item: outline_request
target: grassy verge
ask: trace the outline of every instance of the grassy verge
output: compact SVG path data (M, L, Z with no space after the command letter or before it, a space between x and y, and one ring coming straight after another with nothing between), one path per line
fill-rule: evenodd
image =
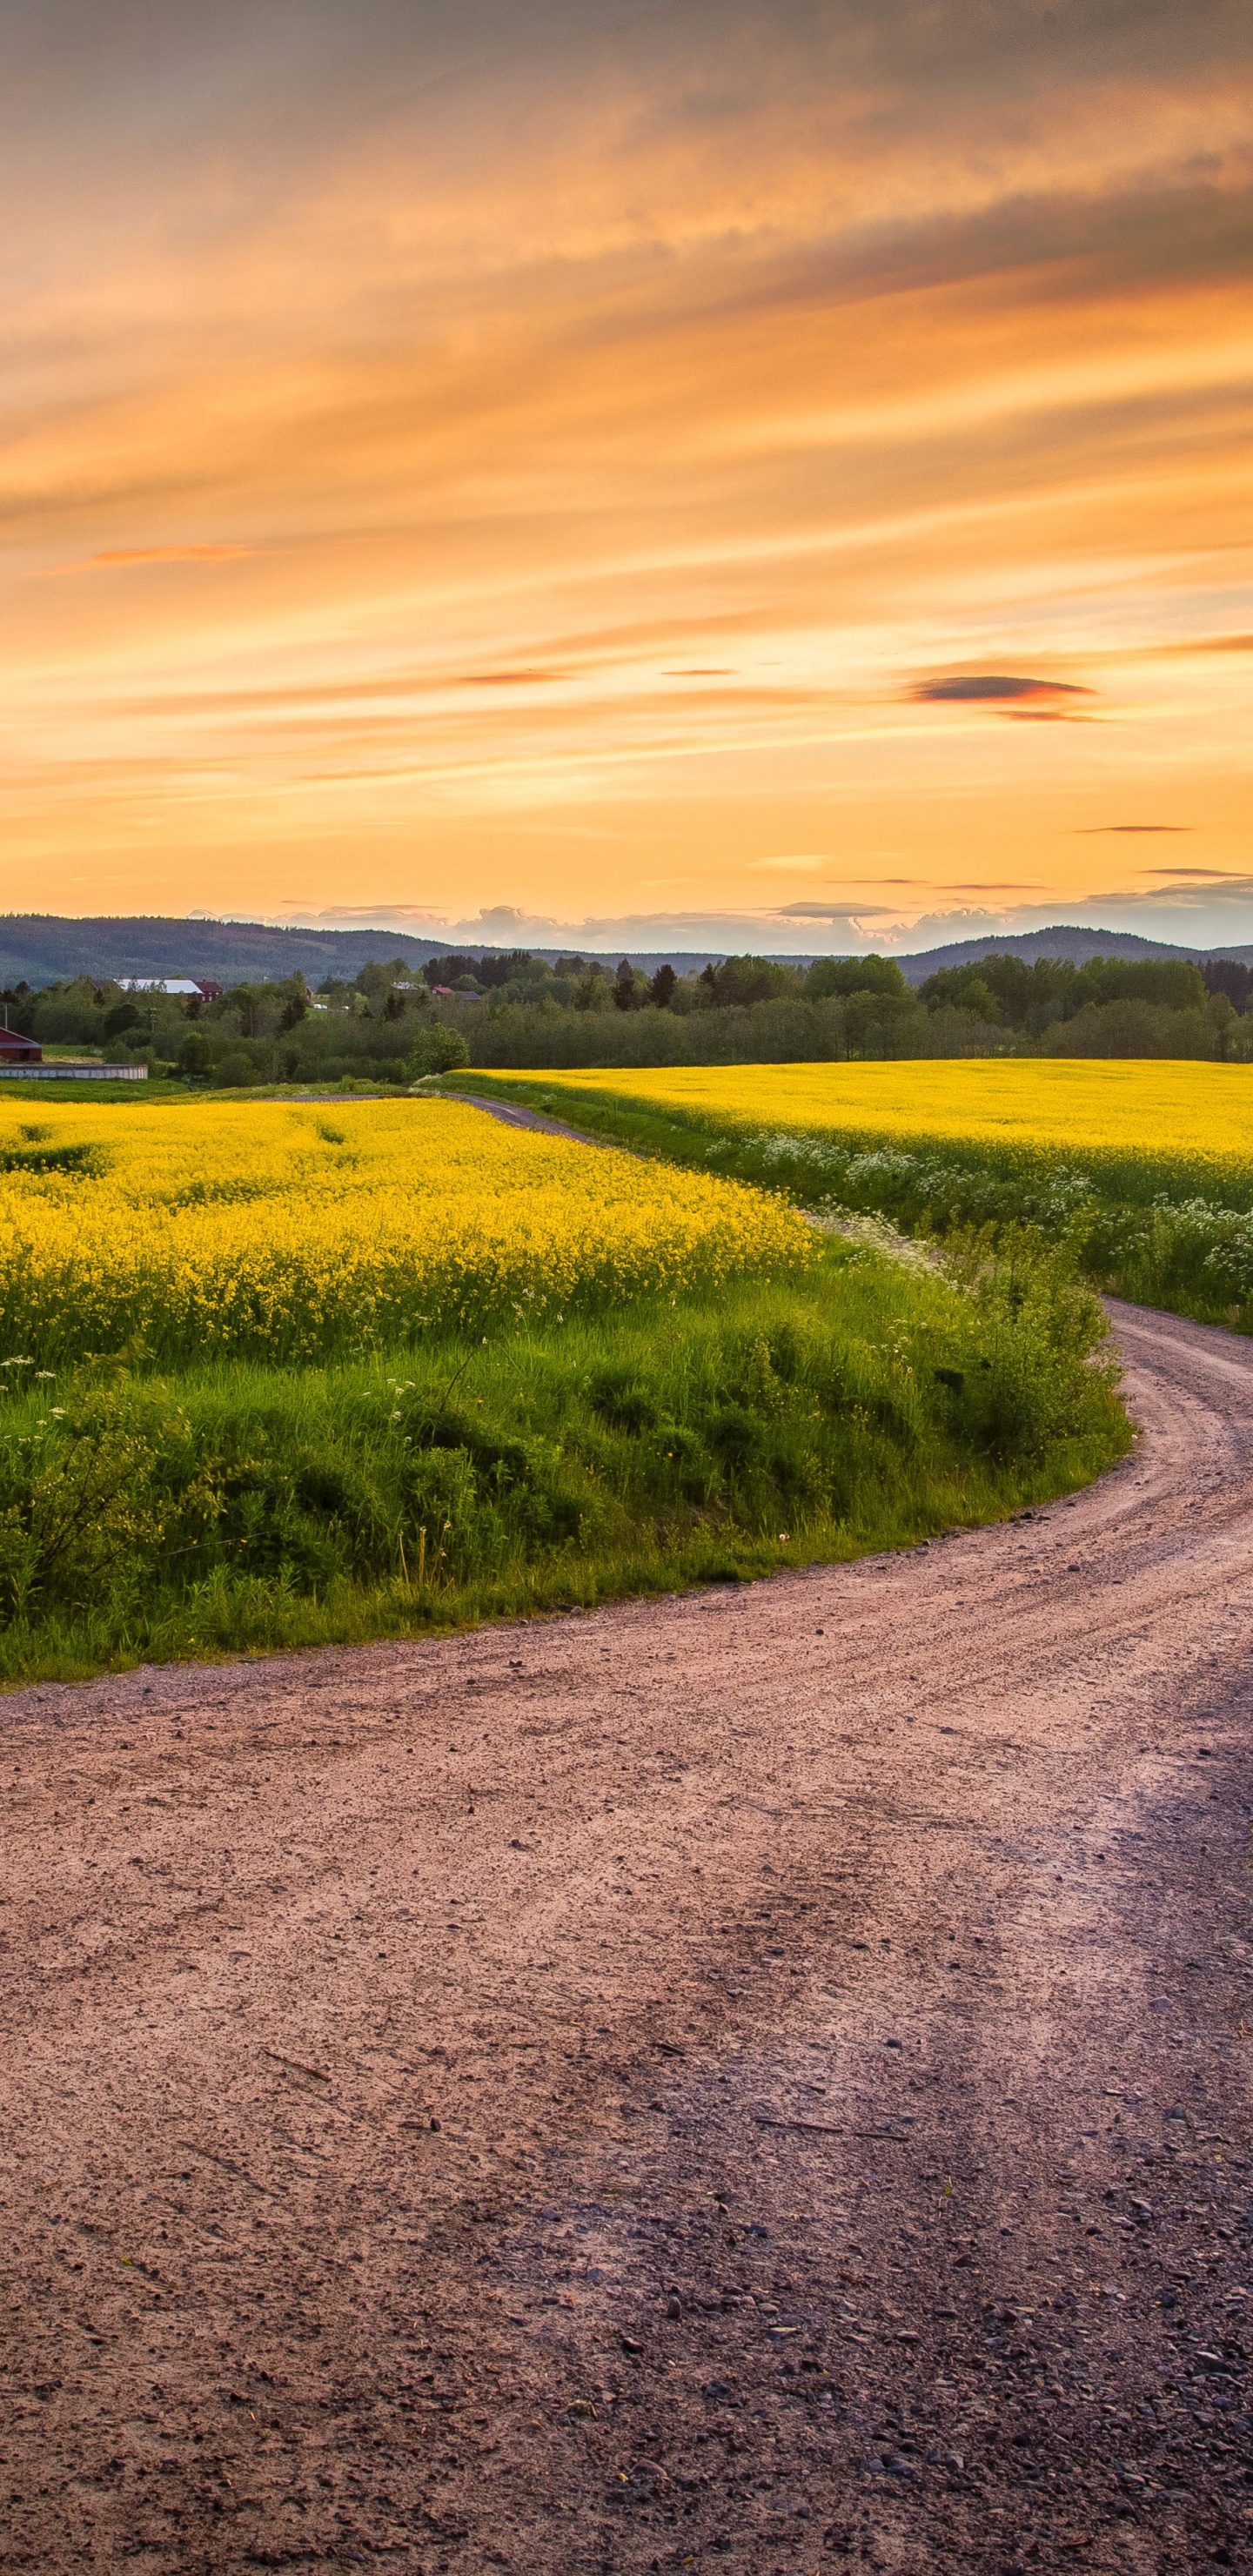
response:
M83 1678L103 1668L426 1632L906 1545L944 1528L990 1520L1088 1481L1124 1450L1131 1436L1108 1371L1092 1365L1100 1312L1058 1261L1021 1242L994 1265L972 1263L963 1282L832 1240L804 1282L737 1280L713 1296L635 1302L628 1315L446 1339L355 1365L299 1370L236 1362L150 1376L99 1363L54 1377L9 1364L0 1422L5 1504L0 1514L0 1682Z
M1235 1170L1221 1177L1216 1197L1212 1166L1194 1152L1033 1148L943 1137L785 1131L563 1082L505 1080L461 1072L445 1086L525 1104L645 1154L778 1190L807 1208L878 1214L906 1233L958 1239L974 1230L1029 1229L1046 1245L1065 1252L1085 1279L1099 1291L1247 1333L1253 1331L1253 1187Z
M139 1106L199 1099L249 1103L265 1100L306 1100L403 1097L411 1086L377 1077L339 1076L309 1083L257 1083L224 1087L208 1082L190 1082L180 1075L150 1076L146 1081L77 1079L65 1073L54 1081L21 1083L15 1078L0 1079L0 1096L19 1100L23 1109L38 1113L63 1104L131 1103ZM45 1060L55 1060L55 1050L45 1050Z
M138 1083L124 1078L112 1081L95 1078L76 1079L65 1074L54 1081L22 1082L15 1077L0 1078L0 1099L13 1103L36 1119L51 1109L68 1103L98 1106L107 1103L151 1104L154 1100L171 1101L186 1099L188 1086L179 1080L152 1078Z

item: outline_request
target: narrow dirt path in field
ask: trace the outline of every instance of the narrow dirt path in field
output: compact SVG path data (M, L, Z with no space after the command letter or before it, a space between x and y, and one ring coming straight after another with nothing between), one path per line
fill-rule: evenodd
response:
M4 1703L4 2484L0 2565L40 2570L509 2569L522 2576L701 2568L802 2576L842 2565L913 2571L1248 2569L1253 2491L1243 2375L1248 2346L1250 1664L1253 1629L1253 1347L1167 1317L1115 1311L1144 1442L1098 1489L1028 1519L903 1556L462 1639L33 1691Z
M549 1114L538 1112L519 1103L467 1094L445 1092L432 1096L452 1100L458 1105L471 1106L509 1126L561 1137L594 1147L630 1152L632 1148L620 1146L615 1139L602 1138Z

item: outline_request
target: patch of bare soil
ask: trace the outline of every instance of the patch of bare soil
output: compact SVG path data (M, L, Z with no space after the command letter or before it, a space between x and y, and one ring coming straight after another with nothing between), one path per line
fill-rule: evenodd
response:
M1221 1334L1124 1308L1115 1314L1145 1439L1126 1465L1072 1503L905 1556L457 1640L129 1677L14 1697L4 1709L4 2565L41 2570L420 2569L587 2575L684 2567L801 2576L832 2568L1157 2571L1249 2566L1253 2484L1248 2436L1249 1688L1253 1587L1253 1349Z

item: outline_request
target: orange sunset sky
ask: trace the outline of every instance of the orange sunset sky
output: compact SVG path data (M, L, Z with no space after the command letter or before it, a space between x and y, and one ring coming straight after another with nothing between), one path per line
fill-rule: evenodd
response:
M929 941L985 923L1098 919L1181 941L1253 939L1250 509L1253 420L1253 15L1241 0L847 0L847 5L543 5L543 0L20 1L0 31L5 581L2 908L466 923L489 911L488 936L595 923L609 939L804 948Z

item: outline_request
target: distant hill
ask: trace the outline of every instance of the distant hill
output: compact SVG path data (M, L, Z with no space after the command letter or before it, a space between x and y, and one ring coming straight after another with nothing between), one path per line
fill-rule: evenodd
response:
M36 988L85 974L103 982L124 976L190 976L224 983L282 979L299 969L314 987L327 976L351 980L368 961L401 958L413 966L450 952L448 937L417 937L390 928L341 931L155 916L76 918L31 914L0 916L0 985L10 989L23 981ZM668 961L681 973L699 969L725 952L624 952L648 973ZM486 957L509 951L472 942L457 944L456 953ZM531 949L531 953L554 960L571 949Z
M283 978L299 969L314 987L327 976L351 980L368 961L401 958L415 967L449 952L449 941L387 929L342 931L156 916L76 918L36 914L0 915L0 986L11 988L22 981L36 988L84 974L102 982L124 976L191 976L225 984ZM1195 958L1222 956L1253 965L1253 945L1183 948L1127 932L1060 924L1031 932L972 938L912 955L897 953L906 981L915 986L938 969L969 964L991 954L1067 958L1080 965L1093 956ZM605 963L623 954L649 974L666 961L682 974L719 961L724 951L678 952L605 952ZM472 941L458 944L458 953L488 958L508 951ZM568 950L532 947L531 953L553 961ZM805 965L812 959L812 950L776 962Z
M1079 966L1096 957L1137 959L1168 958L1199 961L1215 956L1253 963L1253 946L1211 946L1192 949L1157 941L1134 933L1059 924L1026 933L970 939L911 955L900 954L898 959L907 982L916 987L936 971L973 964L991 955L1015 955L1030 963L1042 958L1065 959Z

